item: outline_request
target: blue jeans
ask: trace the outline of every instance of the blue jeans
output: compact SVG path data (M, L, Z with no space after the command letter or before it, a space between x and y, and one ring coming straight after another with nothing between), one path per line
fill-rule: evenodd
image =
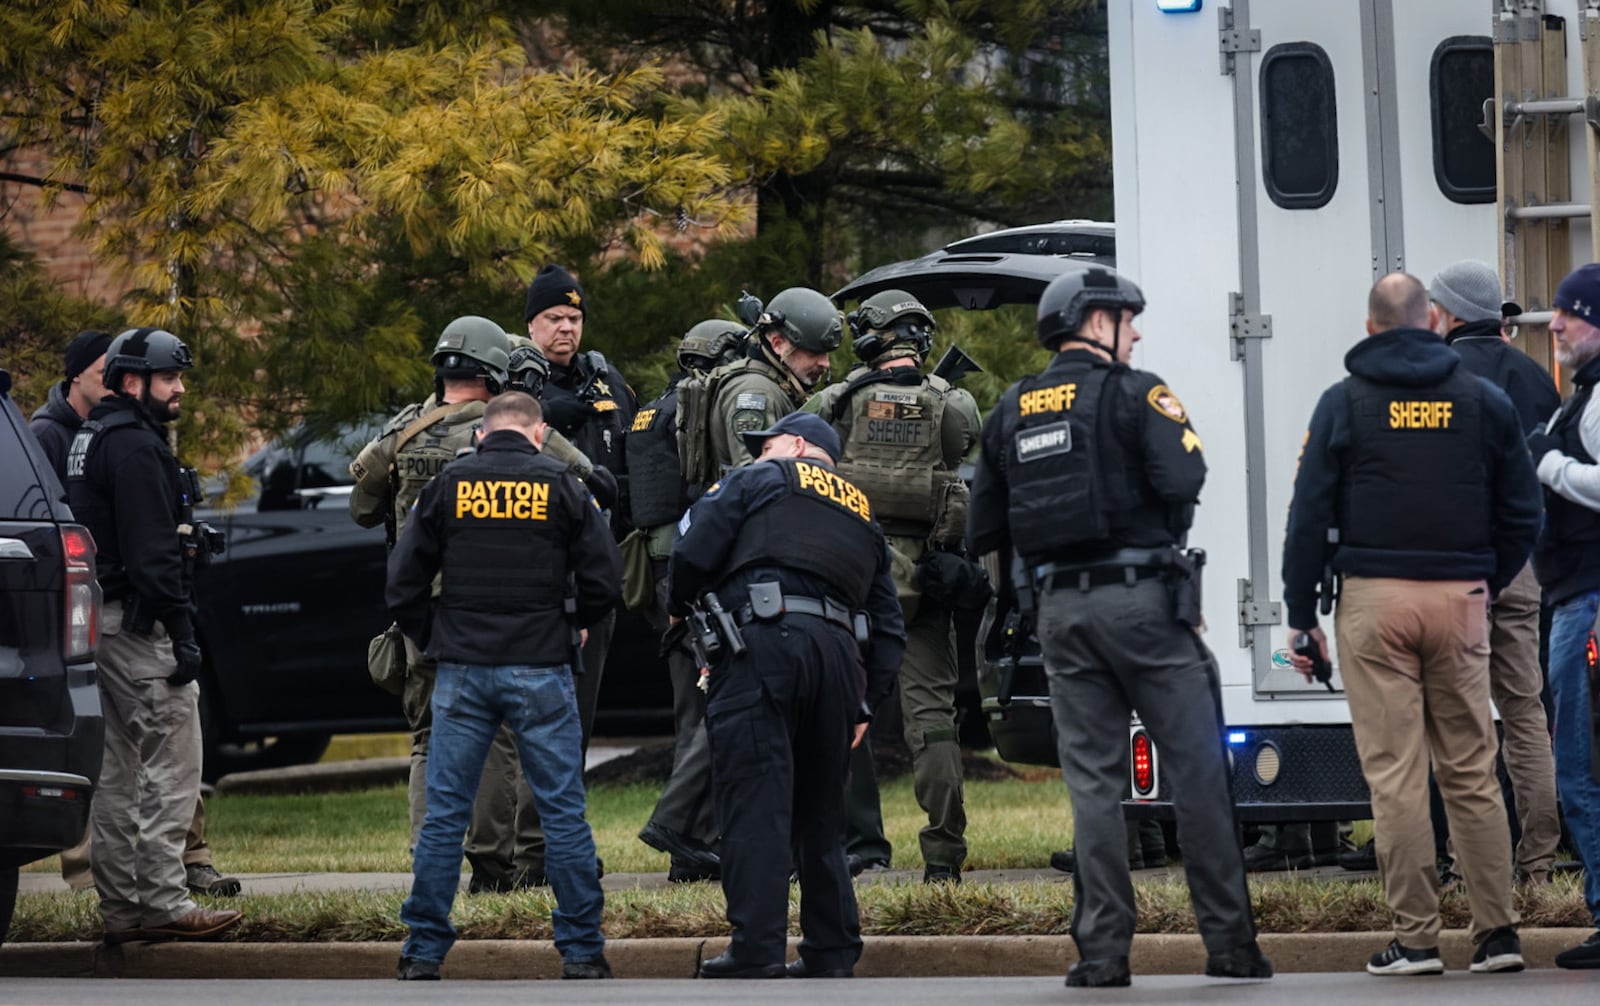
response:
M1591 772L1591 733L1589 673L1587 651L1589 635L1594 627L1600 591L1589 591L1567 600L1555 608L1549 642L1549 680L1554 702L1553 728L1556 778L1561 806L1579 858L1585 870L1584 891L1587 908L1600 926L1600 787Z
M597 873L596 850L585 814L581 729L570 666L472 666L440 662L432 700L433 724L427 771L427 812L413 856L414 881L400 918L411 930L402 948L403 956L424 961L442 962L457 936L448 916L460 883L464 838L488 750L503 721L514 731L523 770L532 790L546 836L546 872L558 904L551 914L555 946L567 962L600 957L605 946L600 927L604 899Z

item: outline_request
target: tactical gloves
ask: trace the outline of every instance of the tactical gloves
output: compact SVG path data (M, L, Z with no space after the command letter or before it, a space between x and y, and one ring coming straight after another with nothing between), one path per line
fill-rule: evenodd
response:
M179 687L197 680L202 668L202 652L196 640L192 638L173 641L173 651L176 663L176 671L167 678L168 682Z
M618 498L618 480L605 466L595 465L593 472L583 481L603 510L610 510L615 508Z
M1527 442L1533 461L1536 466L1548 452L1554 450L1559 451L1562 445L1561 437L1543 432L1536 431L1528 436Z

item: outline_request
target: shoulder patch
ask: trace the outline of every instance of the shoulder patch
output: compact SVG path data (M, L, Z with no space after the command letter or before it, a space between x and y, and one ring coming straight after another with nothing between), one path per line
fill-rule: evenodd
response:
M734 413L731 423L733 431L737 433L754 432L766 428L766 417L764 411L740 411Z
M767 406L767 395L759 392L743 392L736 395L735 404L735 410L765 410Z
M1158 384L1147 393L1147 400L1152 408L1158 413L1178 423L1183 423L1187 421L1187 412L1178 397L1164 384Z

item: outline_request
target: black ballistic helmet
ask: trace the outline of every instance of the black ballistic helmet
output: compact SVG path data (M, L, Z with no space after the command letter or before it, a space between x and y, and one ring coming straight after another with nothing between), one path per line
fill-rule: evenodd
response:
M507 379L506 390L522 391L535 398L539 398L550 372L548 360L538 348L531 344L519 345L511 351L507 366Z
M430 359L438 378L465 379L483 375L490 393L498 393L507 381L506 372L509 360L509 339L501 327L491 320L480 316L464 316L451 321L441 333Z
M103 381L107 389L120 394L122 376L129 373L146 374L186 370L192 367L192 357L186 345L169 331L149 327L126 330L112 341L106 352Z
M843 325L840 313L829 298L815 290L797 287L783 290L769 302L757 320L757 328L763 331L776 330L797 347L808 352L830 353L840 347L843 340Z
M1096 264L1085 264L1081 268L1063 274L1050 282L1041 295L1037 311L1037 338L1041 345L1052 351L1057 350L1062 342L1076 333L1091 309L1102 308L1117 311L1126 308L1138 315L1146 306L1144 296L1138 286L1109 267Z
M696 323L683 337L678 348L677 359L681 368L688 370L709 370L723 363L732 361L740 356L744 344L745 330L739 323L717 319L713 319Z
M904 291L891 289L882 291L866 299L847 319L852 331L852 351L861 361L869 363L895 346L903 346L913 351L919 362L926 358L932 347L932 338L936 323L927 308L912 295Z

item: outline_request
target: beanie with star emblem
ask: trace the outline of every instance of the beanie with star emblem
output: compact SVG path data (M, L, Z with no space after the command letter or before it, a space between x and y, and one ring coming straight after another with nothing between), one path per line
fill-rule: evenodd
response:
M1600 325L1600 263L1590 263L1576 269L1563 279L1557 289L1554 299L1554 306L1565 310L1591 324Z
M560 265L547 264L536 276L528 288L524 323L547 309L558 306L575 308L586 315L586 304L581 286L573 275Z

